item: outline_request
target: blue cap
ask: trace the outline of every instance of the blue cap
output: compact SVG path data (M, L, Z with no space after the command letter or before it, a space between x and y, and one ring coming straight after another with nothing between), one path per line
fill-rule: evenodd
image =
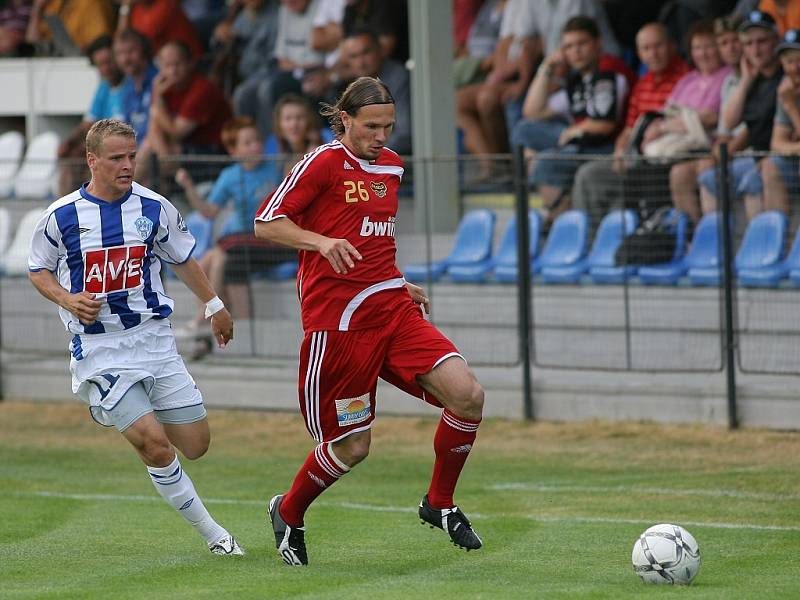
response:
M776 49L776 53L779 54L783 51L789 49L800 50L800 29L791 29L786 32L782 41Z
M754 10L749 13L744 21L739 25L738 30L739 32L743 32L755 27L757 27L771 31L777 34L778 30L775 19L768 13L758 10Z

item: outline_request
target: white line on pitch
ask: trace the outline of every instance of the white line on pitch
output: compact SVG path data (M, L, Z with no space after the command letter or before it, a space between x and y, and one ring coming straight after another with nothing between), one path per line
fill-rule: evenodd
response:
M542 492L583 492L616 493L623 492L629 494L639 493L680 496L684 495L748 499L774 501L795 501L800 500L800 495L792 494L781 494L763 493L718 489L694 489L651 487L640 487L627 485L607 486L593 486L549 484L541 484L521 482L511 482L491 485L486 488L493 491L516 490Z
M470 512L470 516L474 519L519 518L541 522L566 523L652 524L652 520L581 516L556 516L525 514L509 514L503 513L483 514ZM31 492L0 492L1 497L35 497L93 501L162 502L160 496L70 493L46 491L33 491ZM691 521L681 521L682 525L724 529L743 529L750 530L800 532L800 526L762 525L757 524ZM316 505L327 507L378 512L405 513L416 513L417 508L346 502L317 501ZM266 500L229 499L219 498L204 498L203 502L210 505L215 504L262 507L266 509L267 504Z

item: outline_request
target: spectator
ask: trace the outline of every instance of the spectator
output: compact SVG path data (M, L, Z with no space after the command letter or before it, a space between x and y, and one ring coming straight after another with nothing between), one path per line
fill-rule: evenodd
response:
M455 80L456 89L482 82L492 67L492 57L500 35L500 29L506 0L486 0L482 5L469 30L465 43L456 56L454 64Z
M185 191L190 204L206 218L215 219L225 207L231 205L233 210L220 239L199 261L207 276L227 298L224 303L229 306L236 319L251 318L250 294L247 287L248 275L290 259L295 255L293 251L256 238L253 233L253 217L261 202L284 177L284 167L277 162L263 160L261 155L262 141L254 121L248 117L235 117L223 125L222 137L226 148L236 162L222 170L207 199L203 199L186 169L177 170L175 180ZM196 316L184 331L184 335L196 335L204 322L205 304L198 304ZM303 152L310 150L310 145L305 145L298 151ZM288 137L295 141L294 133L287 133ZM297 128L293 125L288 125L294 132ZM276 125L276 131L281 131L280 125Z
M512 135L512 143L534 150L563 155L563 159L536 161L531 176L531 184L537 186L547 208L550 221L564 208L570 203L564 200L569 191L572 179L580 163L574 156L580 154L603 154L612 152L614 137L621 123L624 102L627 95L627 84L624 75L600 69L602 42L597 24L589 17L577 16L567 21L563 28L561 48L546 58L538 70L526 97L523 112L526 119L517 124ZM567 70L565 85L560 92L569 108L570 123L563 122L548 103L555 74Z
M644 133L643 142L645 146L662 138L668 134L684 134L689 133L685 117L674 109L690 109L697 117L703 128L709 131L716 127L720 108L722 83L731 72L732 68L722 62L714 34L713 21L701 20L694 23L686 34L686 43L695 69L686 74L678 81L664 106L665 116L652 120Z
M180 4L183 11L186 16L192 24L200 40L203 44L204 50L208 50L208 44L216 27L225 17L227 13L227 9L225 0L181 0Z
M149 156L154 154L160 157L181 154L216 154L222 150L220 134L222 126L231 116L230 107L221 90L204 77L195 71L190 49L183 42L173 41L164 45L158 53L159 73L153 81L149 131L145 142L140 146L137 178L141 180L138 173L147 174Z
M599 210L605 211L623 196L623 175L625 171L624 156L634 150L638 150L640 140L634 138L634 125L649 112L660 111L677 82L689 69L688 65L678 56L664 26L659 23L648 23L636 34L637 54L649 72L636 83L630 97L625 127L615 140L614 161L594 161L581 165L576 174L572 200L574 206L588 211L592 214Z
M409 56L408 23L408 16L406 0L347 0L342 23L344 38L356 30L370 30L376 33L380 42L382 57L391 58L404 65Z
M394 98L395 112L395 125L386 145L399 154L412 154L410 82L408 71L399 63L393 60L383 58L378 37L369 30L354 30L342 42L341 51L342 59L353 80L362 77L377 77L388 87Z
M96 91L92 102L82 121L61 144L58 150L58 158L68 160L60 169L59 178L59 196L63 196L80 186L83 181L88 181L88 171L85 159L85 137L94 122L103 119L125 119L125 112L123 104L122 83L124 76L115 61L112 48L112 40L110 36L101 36L90 45L86 52L91 64L95 67L100 78L100 83Z
M719 118L724 132L731 132L740 123L745 123L748 134L738 139L738 144L729 134L721 136L721 140L728 142L730 156L746 147L763 152L769 151L775 113L777 90L783 75L775 50L778 42L777 27L774 20L769 14L754 10L739 27L743 50L743 56L740 67L740 80ZM744 156L733 159L730 169L731 193L736 197L744 197L746 215L751 218L762 210L762 182L757 159L751 156ZM716 172L712 167L700 174L699 183L706 194L704 203L708 210L715 210L717 205L717 191Z
M306 98L292 94L286 94L278 101L273 117L273 128L275 132L266 140L263 150L263 155L274 156L281 155L299 157L316 148L322 143L332 141L333 136L329 129L321 130L315 127L317 121L315 112ZM284 162L279 175L279 180L286 176L296 160L289 160Z
M464 144L468 152L479 156L475 181L487 181L506 174L500 165L495 164L483 155L502 153L509 149L504 106L510 100L520 97L525 91L533 75L534 68L542 49L541 39L537 29L530 27L534 20L531 15L536 9L536 5L523 0L507 0L503 12L499 36L491 61L491 68L483 82L465 86L456 91L456 121L464 136Z
M271 106L271 92L270 81L277 71L277 64L274 53L277 36L279 0L245 0L242 10L234 20L229 34L225 33L223 28L218 28L216 35L218 40L234 43L242 47L237 67L241 81L236 87L233 93L233 105L235 114L249 116L255 120L261 132L271 131L271 110L262 110L261 106Z
M709 157L677 163L670 170L670 190L675 207L688 215L693 224L698 222L702 215L712 209L707 201L701 202L697 181L700 174L714 164L713 158ZM732 68L720 88L720 105L723 110L729 97L739 81L739 66L742 53L742 49L737 29L743 19L737 15L726 17L720 17L714 20L715 39L722 62ZM746 136L746 126L742 123L732 132L723 131L718 119L717 138L722 135L727 137ZM714 153L718 153L718 138L711 147L715 148Z
M25 42L25 35L31 15L31 4L25 0L8 0L0 9L0 57L13 57L23 55L28 53Z
M314 17L312 33L312 49L326 53L325 65L329 68L333 67L338 59L338 48L343 36L343 21L346 4L345 0L328 0L320 4Z
M784 76L777 90L777 102L770 146L771 151L778 154L770 156L761 163L764 191L764 210L777 210L789 214L789 195L796 197L800 188L800 177L798 176L800 148L800 94L800 29L790 29L785 35L777 50Z
M149 39L154 53L158 53L167 42L179 41L189 48L192 58L196 60L203 55L203 44L194 28L177 0L121 0L117 28L118 32L130 28L140 32Z
M153 81L158 74L158 70L152 62L152 58L149 41L146 37L132 29L126 29L116 35L113 44L114 59L125 77L122 93L125 119L135 130L137 141L140 147L145 140L148 130Z
M93 41L103 35L109 35L113 33L113 12L109 0L34 0L26 34L26 39L29 43L34 44L50 41L54 38L46 19L60 19L71 41L83 53Z
M468 55L467 44L468 37L479 12L486 3L484 0L452 0L453 20L453 31L454 53L455 57Z

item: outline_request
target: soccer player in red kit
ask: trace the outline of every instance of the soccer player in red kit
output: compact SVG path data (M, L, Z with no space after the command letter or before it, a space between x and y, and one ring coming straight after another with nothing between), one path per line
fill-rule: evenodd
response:
M378 79L363 76L349 85L335 106L323 105L322 114L328 118L338 139L307 154L262 205L255 217L255 235L301 250L298 282L304 337L300 353L299 402L308 430L318 444L298 471L288 492L271 498L269 511L279 555L290 565L308 565L303 516L313 500L368 455L378 377L444 410L434 438L435 461L430 485L418 508L421 520L446 531L455 545L468 550L481 548L482 542L452 498L456 483L473 445L482 414L484 392L453 343L425 319L419 306L429 309L423 289L405 282L395 263L395 221L398 207L397 192L404 169L399 155L384 146L395 122L394 100L388 88Z

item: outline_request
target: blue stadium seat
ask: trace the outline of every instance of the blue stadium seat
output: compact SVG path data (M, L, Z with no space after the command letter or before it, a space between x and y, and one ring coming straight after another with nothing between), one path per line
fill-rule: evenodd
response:
M264 276L266 279L275 281L288 280L296 278L299 266L297 261L288 261L277 264L264 272Z
M616 210L606 215L599 227L591 250L587 260L589 277L596 283L621 283L629 277L635 274L636 267L632 265L616 266L616 252L625 237L636 230L639 220L637 215L633 210L628 209L624 210Z
M689 250L683 258L673 257L672 261L657 265L650 265L639 267L638 274L640 282L644 284L667 285L674 285L686 274L690 267L701 268L711 267L713 272L718 272L718 254L718 212L713 212L702 217L695 230ZM680 249L676 245L676 252Z
M422 263L407 265L404 269L405 278L409 281L438 281L451 265L474 265L480 263L490 263L496 215L493 211L486 209L477 209L466 214L462 219L458 227L452 249L448 257L442 260L429 263Z
M451 280L458 282L469 282L478 283L486 281L493 270L497 273L499 268L501 275L499 280L506 282L515 282L517 275L517 223L515 215L507 223L501 238L497 251L490 261L486 261L465 265L453 265L447 268L447 273ZM538 248L541 223L541 217L537 211L529 211L529 256L532 260Z
M699 286L713 286L719 284L721 272L719 222L720 218L718 211L705 215L699 222L689 250L685 258L685 264L690 283Z
M565 282L573 280L572 273L578 269L578 278L585 268L585 263L581 262L585 255L588 241L589 222L586 213L580 210L571 210L561 214L553 224L544 247L540 255L534 260L533 267L534 272L543 272L548 269L549 277L545 277L545 282Z
M517 235L516 218L510 221L493 261L494 275L496 281L506 283L516 283L518 276L517 243ZM530 210L529 215L529 258L531 262L535 260L539 249L542 221L541 215L536 211Z
M665 218L669 221L674 221L675 247L672 259L668 262L639 266L636 273L641 283L647 285L651 284L672 285L684 274L687 268L684 262L684 257L686 250L686 238L688 227L688 218L686 214L673 208Z
M786 233L788 225L788 219L784 213L772 210L761 213L751 220L747 227L735 260L737 276L740 285L747 287L775 287L790 269L786 268L781 258L786 240Z

